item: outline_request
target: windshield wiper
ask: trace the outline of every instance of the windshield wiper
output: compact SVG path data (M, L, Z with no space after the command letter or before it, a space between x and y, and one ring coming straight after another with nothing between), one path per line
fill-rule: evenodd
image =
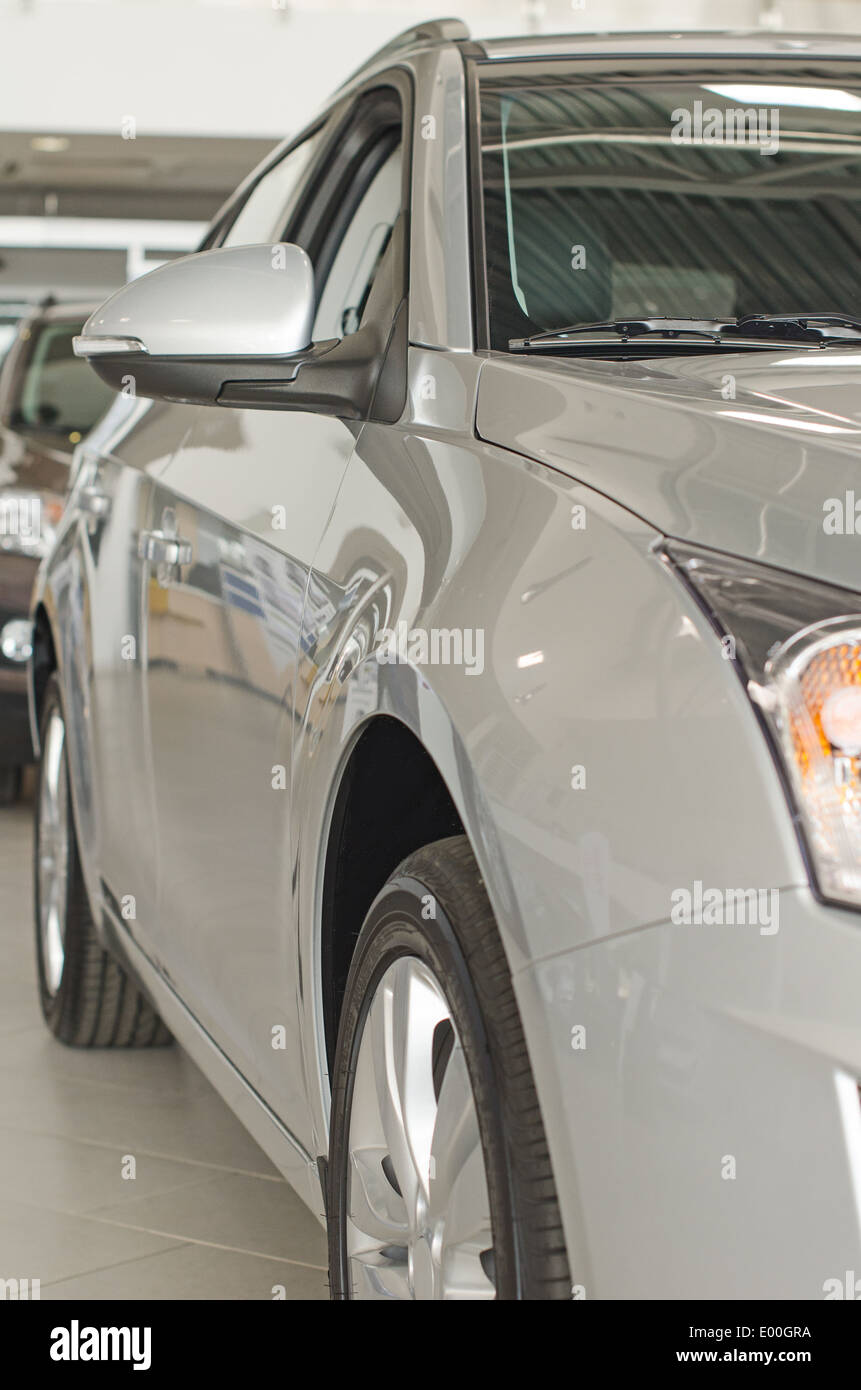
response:
M753 314L743 316L723 330L727 337L763 338L774 337L822 344L861 335L861 320L846 314L830 312L787 314ZM834 333L834 329L847 331ZM824 325L824 328L813 325Z
M824 346L831 343L861 336L861 320L837 312L794 314L753 314L730 320L662 317L575 324L522 338L509 340L509 351L516 352L557 349L568 345L593 347L628 343L635 339L653 337L680 342L690 338L702 338L723 347L739 342L759 346L768 346L776 341ZM615 336L602 339L588 336L601 333Z
M623 319L611 321L574 324L562 328L539 333L523 338L509 340L509 350L516 351L555 346L566 339L599 332L615 334L622 343L635 338L655 335L676 340L681 335L707 338L719 344L721 330L734 321L707 319L659 317L647 319Z

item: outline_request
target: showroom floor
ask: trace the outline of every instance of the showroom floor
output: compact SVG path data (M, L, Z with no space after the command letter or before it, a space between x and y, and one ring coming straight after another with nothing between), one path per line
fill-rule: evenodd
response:
M288 1299L327 1298L324 1233L198 1070L177 1047L147 1052L72 1051L54 1042L41 1025L33 965L31 911L31 803L0 812L0 1262L0 1278L40 1279L42 1298L272 1299L275 1286L283 1286ZM121 1176L126 1155L135 1158L135 1180Z

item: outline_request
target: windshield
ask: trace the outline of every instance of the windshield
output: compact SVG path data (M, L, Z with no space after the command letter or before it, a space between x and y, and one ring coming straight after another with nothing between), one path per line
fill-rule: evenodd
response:
M694 78L643 73L621 79L581 64L548 62L502 73L492 64L479 69L480 132L487 298L491 347L506 350L510 340L575 324L662 317L731 320L743 315L836 312L861 317L861 68L857 65L768 65L758 60L757 71L709 67Z
M89 431L106 410L114 397L114 391L99 379L88 363L73 354L73 338L82 332L82 322L47 322L35 330L36 335L27 364L12 422L13 428L34 430L64 436L73 444Z

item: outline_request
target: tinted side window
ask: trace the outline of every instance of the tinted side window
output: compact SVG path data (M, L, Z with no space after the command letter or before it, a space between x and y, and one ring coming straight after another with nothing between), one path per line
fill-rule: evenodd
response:
M403 163L402 145L398 144L383 161L362 195L336 249L319 299L313 333L314 341L343 337L357 330L378 269L389 243L393 227L401 208Z
M288 153L270 170L264 175L252 190L222 242L223 247L272 243L280 240L300 190L304 176L319 147L322 132L318 131Z

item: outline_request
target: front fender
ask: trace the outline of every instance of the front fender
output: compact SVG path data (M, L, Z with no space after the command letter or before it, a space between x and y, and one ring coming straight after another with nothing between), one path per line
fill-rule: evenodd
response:
M551 1014L527 983L535 963L666 920L674 891L694 881L762 888L804 883L804 869L780 783L746 695L691 596L659 560L657 532L603 495L528 459L458 434L368 426L357 446L311 576L303 632L307 698L294 747L294 793L298 830L298 915L305 974L306 1031L318 1055L305 1061L320 1153L327 1129L326 1061L318 990L323 873L332 807L351 750L369 720L384 713L402 721L423 745L448 787L483 873L519 999L530 1056L540 1080L554 1170L569 1177L565 1215L569 1243L582 1250L572 1191L577 1167L570 1127L558 1124L549 1055L557 1044ZM479 673L449 664L379 663L382 634L403 622L409 631L482 631L484 663Z

